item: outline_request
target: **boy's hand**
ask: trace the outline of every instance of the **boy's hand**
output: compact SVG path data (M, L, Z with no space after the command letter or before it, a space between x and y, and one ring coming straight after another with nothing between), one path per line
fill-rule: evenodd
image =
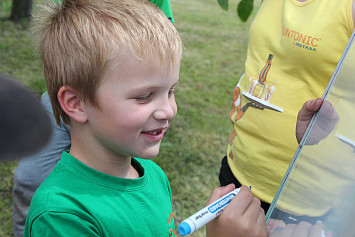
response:
M312 100L310 100L304 103L303 107L301 109L298 114L296 126L296 135L297 141L299 144L311 120L313 115L319 110L319 114L310 134L306 141L306 145L312 145L316 144L321 140L327 136L334 128L339 118L334 108L330 102L324 101L320 98Z
M250 189L246 186L242 186L241 189L237 195L225 209L219 217L207 224L207 237L227 237L231 236L236 237L267 237L267 231L265 221L265 215L263 210L260 206L260 200L254 197ZM214 189L207 204L209 204L236 188L233 183L224 187Z

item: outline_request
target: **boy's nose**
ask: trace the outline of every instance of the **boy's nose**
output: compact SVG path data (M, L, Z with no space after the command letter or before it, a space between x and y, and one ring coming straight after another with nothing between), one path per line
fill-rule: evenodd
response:
M162 120L171 120L176 116L177 110L177 106L175 100L166 100L165 102L160 104L156 110L154 114L155 119Z

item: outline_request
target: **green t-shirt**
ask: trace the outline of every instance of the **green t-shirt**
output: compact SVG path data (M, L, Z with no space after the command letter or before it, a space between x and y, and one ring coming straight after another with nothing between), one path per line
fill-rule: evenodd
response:
M32 199L25 227L25 236L51 237L56 236L125 236L129 237L140 236L175 236L174 218L172 211L172 199L170 185L164 172L153 161L134 158L132 164L142 176L137 179L127 179L119 178L102 173L87 166L66 152L63 152L62 158L51 173L38 189Z

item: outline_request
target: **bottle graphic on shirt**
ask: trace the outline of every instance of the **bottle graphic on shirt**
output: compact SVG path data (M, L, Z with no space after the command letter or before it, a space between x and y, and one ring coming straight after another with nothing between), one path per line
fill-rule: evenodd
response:
M260 99L262 98L265 88L265 84L267 75L271 67L271 62L273 58L273 54L269 54L267 61L265 65L261 71L259 75L259 78L258 83L255 87L253 92L253 96L254 96Z

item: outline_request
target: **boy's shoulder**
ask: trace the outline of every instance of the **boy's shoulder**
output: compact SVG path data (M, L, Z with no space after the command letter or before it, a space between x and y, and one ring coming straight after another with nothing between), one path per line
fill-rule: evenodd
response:
M163 206L163 213L169 215L172 200L170 186L165 174L159 166L150 160L135 158L131 159L135 167L140 166L144 171L143 176L137 179L123 179L107 175L87 167L79 161L65 153L52 172L36 192L32 200L26 224L27 228L35 228L40 229L43 223L47 223L52 221L54 226L58 226L54 220L72 221L76 219L74 227L85 228L88 226L94 226L95 231L112 230L111 218L115 216L114 220L123 220L129 216L134 219L143 210L134 208L137 206L144 206L159 207L157 210ZM159 225L166 223L165 217L161 217ZM122 222L120 226L124 226L128 223ZM147 222L148 225L152 223L147 220L141 220ZM160 214L156 216L161 216L160 212L156 214Z
M146 186L159 186L164 185L167 191L171 193L169 182L165 173L156 163L151 160L136 158L132 158L132 164L143 176L136 180L122 179L102 173L87 166L69 154L64 151L62 156L53 170L50 174L37 190L33 198L33 205L38 205L39 210L46 206L47 210L41 210L47 212L49 207L62 209L63 206L70 207L76 203L76 200L80 200L80 202L91 202L90 195L97 193L105 194L106 192L110 192L135 190L137 187L142 188ZM47 203L43 205L44 199ZM84 199L89 196L88 200Z

